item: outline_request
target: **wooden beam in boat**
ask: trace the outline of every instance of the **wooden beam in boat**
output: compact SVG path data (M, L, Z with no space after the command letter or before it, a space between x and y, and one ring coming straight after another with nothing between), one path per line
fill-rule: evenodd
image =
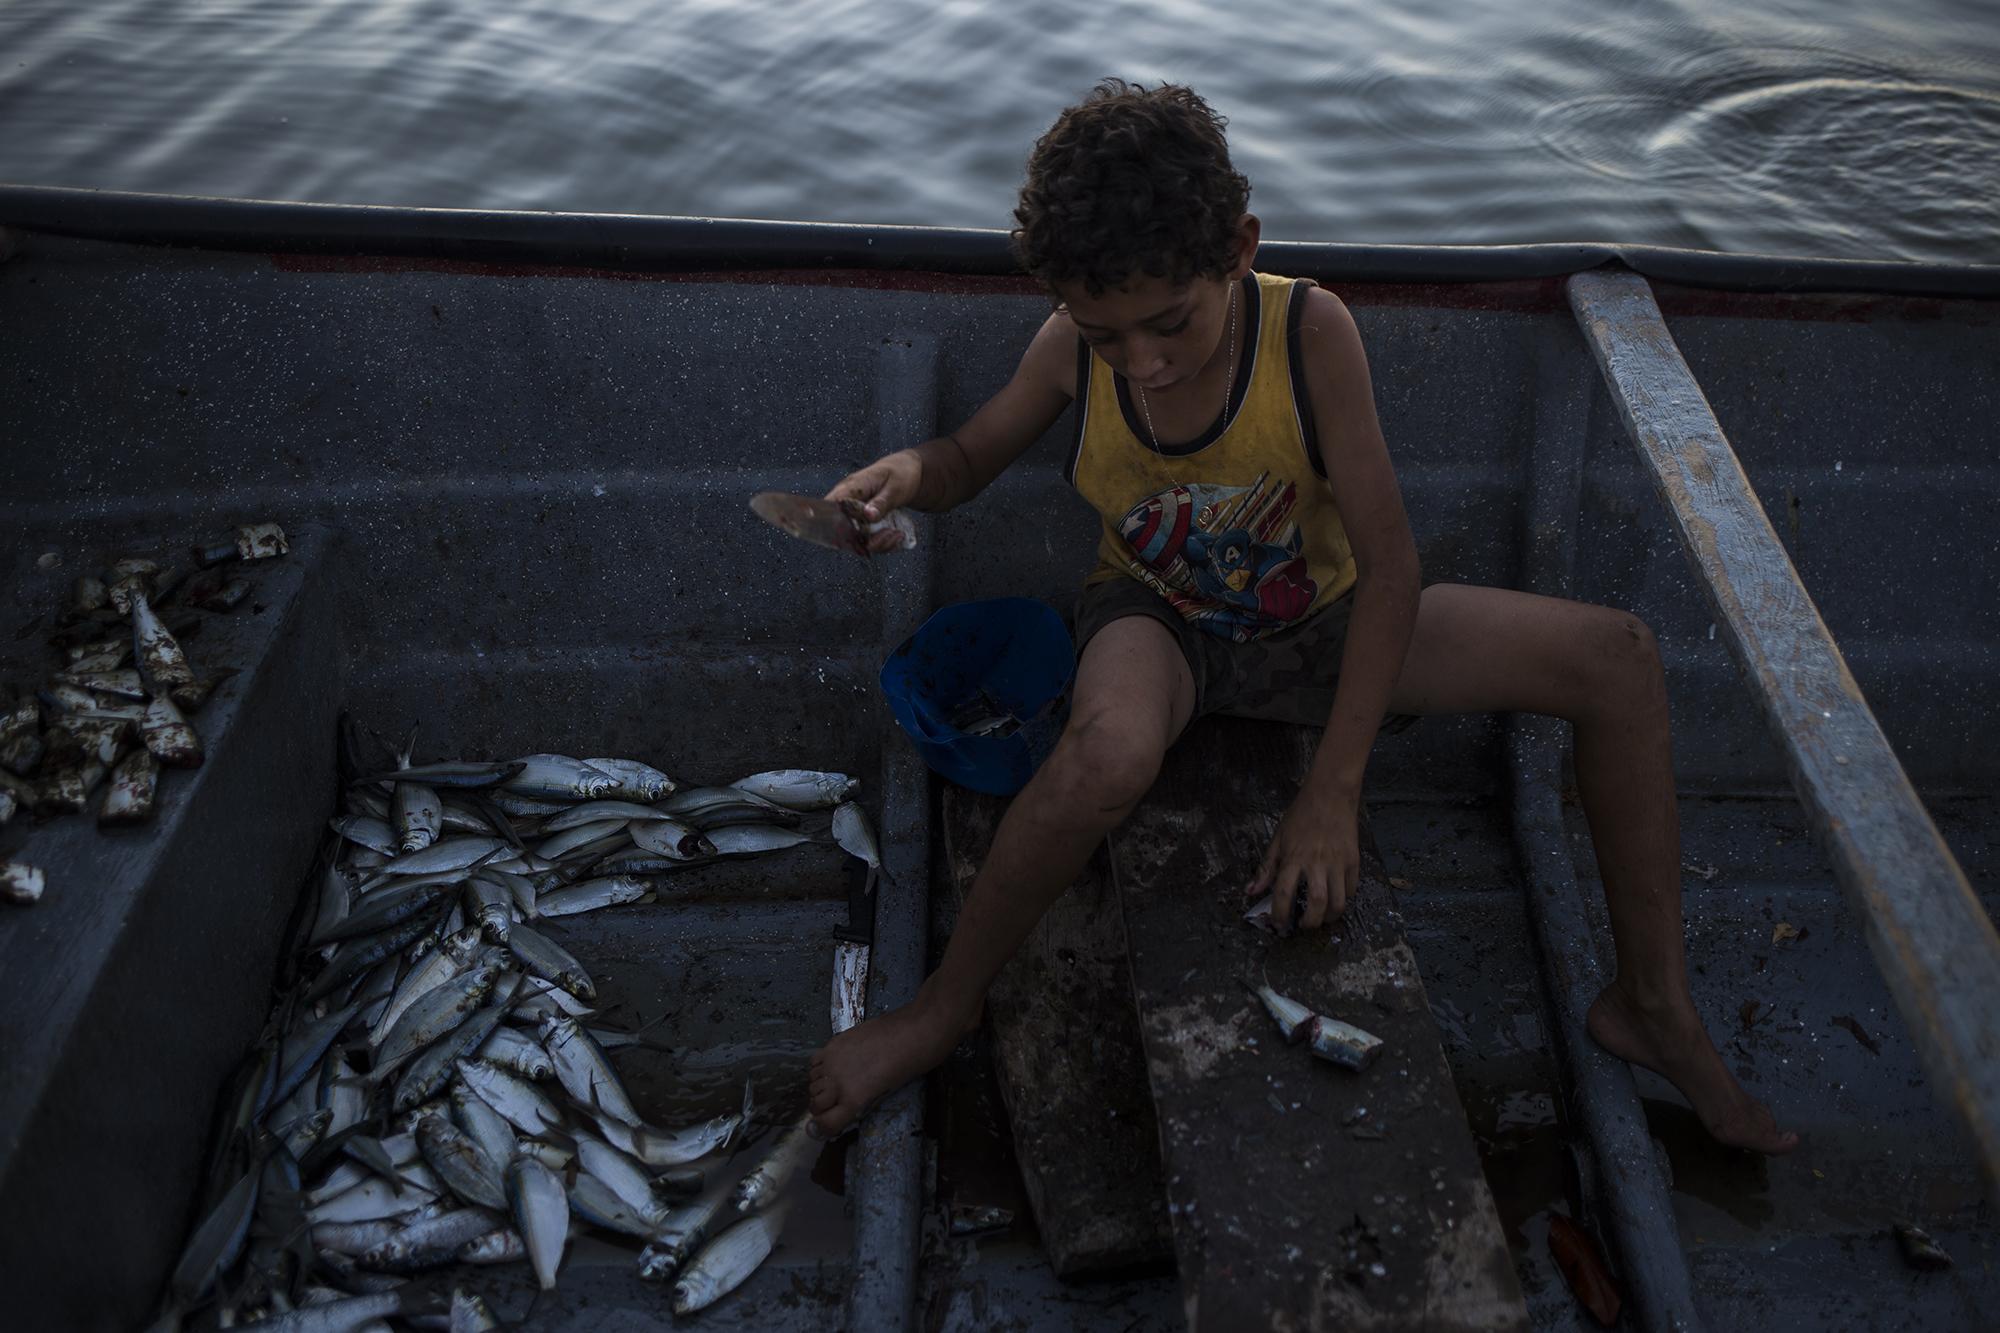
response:
M1022 1176L1052 1268L1064 1277L1162 1262L1172 1257L1156 1122L1131 994L1124 929L1102 849L1047 914L988 991L987 1025ZM950 879L961 907L1008 802L947 784L942 802Z
M1153 791L1112 839L1112 873L1124 914L1147 1066L1160 1126L1177 1263L1189 1329L1525 1330L1526 1314L1502 1230L1379 857L1365 834L1362 886L1337 926L1278 939L1244 922L1242 893L1306 768L1316 731L1229 719L1198 722L1171 753ZM1359 1072L1338 1067L1285 1040L1245 981L1266 978L1279 992L1382 1038L1381 1055Z
M1691 370L1678 351L1645 279L1627 271L1592 271L1568 279L1569 299L1612 396L1712 605L1726 642L1787 760L1793 782L1849 900L1864 923L1869 943L1935 1088L1971 1128L1992 1185L2000 1187L2000 965L2000 938L1907 777L1785 550Z

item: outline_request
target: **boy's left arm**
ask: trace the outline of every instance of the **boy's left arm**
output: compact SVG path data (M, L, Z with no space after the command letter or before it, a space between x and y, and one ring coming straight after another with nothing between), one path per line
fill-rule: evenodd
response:
M1365 764L1403 666L1416 617L1420 587L1419 563L1394 472L1378 423L1366 358L1355 323L1343 303L1329 292L1312 288L1302 322L1301 350L1322 459L1357 565L1357 580L1332 711L1306 781L1281 821L1249 893L1274 892L1273 921L1289 922L1296 892L1306 895L1301 924L1315 928L1330 914L1338 916L1359 881L1358 815Z

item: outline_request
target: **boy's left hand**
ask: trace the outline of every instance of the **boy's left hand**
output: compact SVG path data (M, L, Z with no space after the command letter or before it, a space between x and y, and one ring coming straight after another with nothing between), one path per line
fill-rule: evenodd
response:
M1282 931L1293 918L1295 897L1304 894L1301 926L1312 929L1343 913L1346 902L1358 885L1359 856L1357 832L1358 797L1315 790L1310 786L1300 792L1281 819L1257 875L1245 893L1252 898L1267 892L1273 893L1272 918Z

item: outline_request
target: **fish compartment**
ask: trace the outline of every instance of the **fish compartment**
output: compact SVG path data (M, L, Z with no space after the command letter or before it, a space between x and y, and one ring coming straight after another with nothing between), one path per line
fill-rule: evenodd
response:
M860 775L864 806L878 808L879 736L863 725L852 673L763 651L672 660L645 653L609 654L555 677L543 661L505 690L434 651L360 670L340 652L338 603L345 553L336 529L294 524L290 555L244 568L255 592L234 614L207 617L183 646L199 670L235 670L191 721L206 744L199 769L163 772L155 818L140 827L100 832L91 813L8 826L0 851L43 867L49 883L43 900L0 921L0 1041L11 1075L0 1094L0 1205L11 1220L4 1264L29 1327L134 1328L147 1317L193 1224L219 1095L269 1017L274 976L294 910L312 910L311 868L337 807L335 716L343 707L384 736L417 732L418 755L489 757L539 749L645 758L692 786L723 782L764 768L815 765ZM650 1124L690 1125L739 1106L746 1081L754 1091L753 1137L730 1164L745 1170L804 1109L806 1061L830 1033L834 929L848 919L849 857L826 838L778 852L699 865L657 878L659 899L534 923L592 971L602 1023L644 1037L611 1057ZM762 1271L704 1318L714 1327L822 1328L845 1296L851 1248L843 1142L824 1146L794 1180L784 1245ZM538 1299L525 1264L425 1274L419 1286L478 1290L497 1313L552 1329L614 1327L620 1308L644 1324L663 1316L672 1287L636 1279L637 1245L594 1230L578 1236L556 1290ZM33 683L48 669L44 639L76 573L123 551L179 550L206 532L161 520L31 532L12 572L4 678ZM116 1284L84 1255L122 1255Z

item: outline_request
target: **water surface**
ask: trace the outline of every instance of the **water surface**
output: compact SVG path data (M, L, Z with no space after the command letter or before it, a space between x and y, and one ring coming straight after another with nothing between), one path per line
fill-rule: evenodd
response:
M580 210L1006 227L1027 148L1057 112L1103 74L1190 82L1232 119L1232 140L1269 238L1417 243L1603 240L1812 255L1994 262L2000 251L2000 7L1978 0L1908 0L1894 7L1843 0L1421 0L1400 4L1103 0L1087 7L1044 0L825 0L812 4L707 0L145 0L12 0L0 13L0 180L183 193L389 204Z

